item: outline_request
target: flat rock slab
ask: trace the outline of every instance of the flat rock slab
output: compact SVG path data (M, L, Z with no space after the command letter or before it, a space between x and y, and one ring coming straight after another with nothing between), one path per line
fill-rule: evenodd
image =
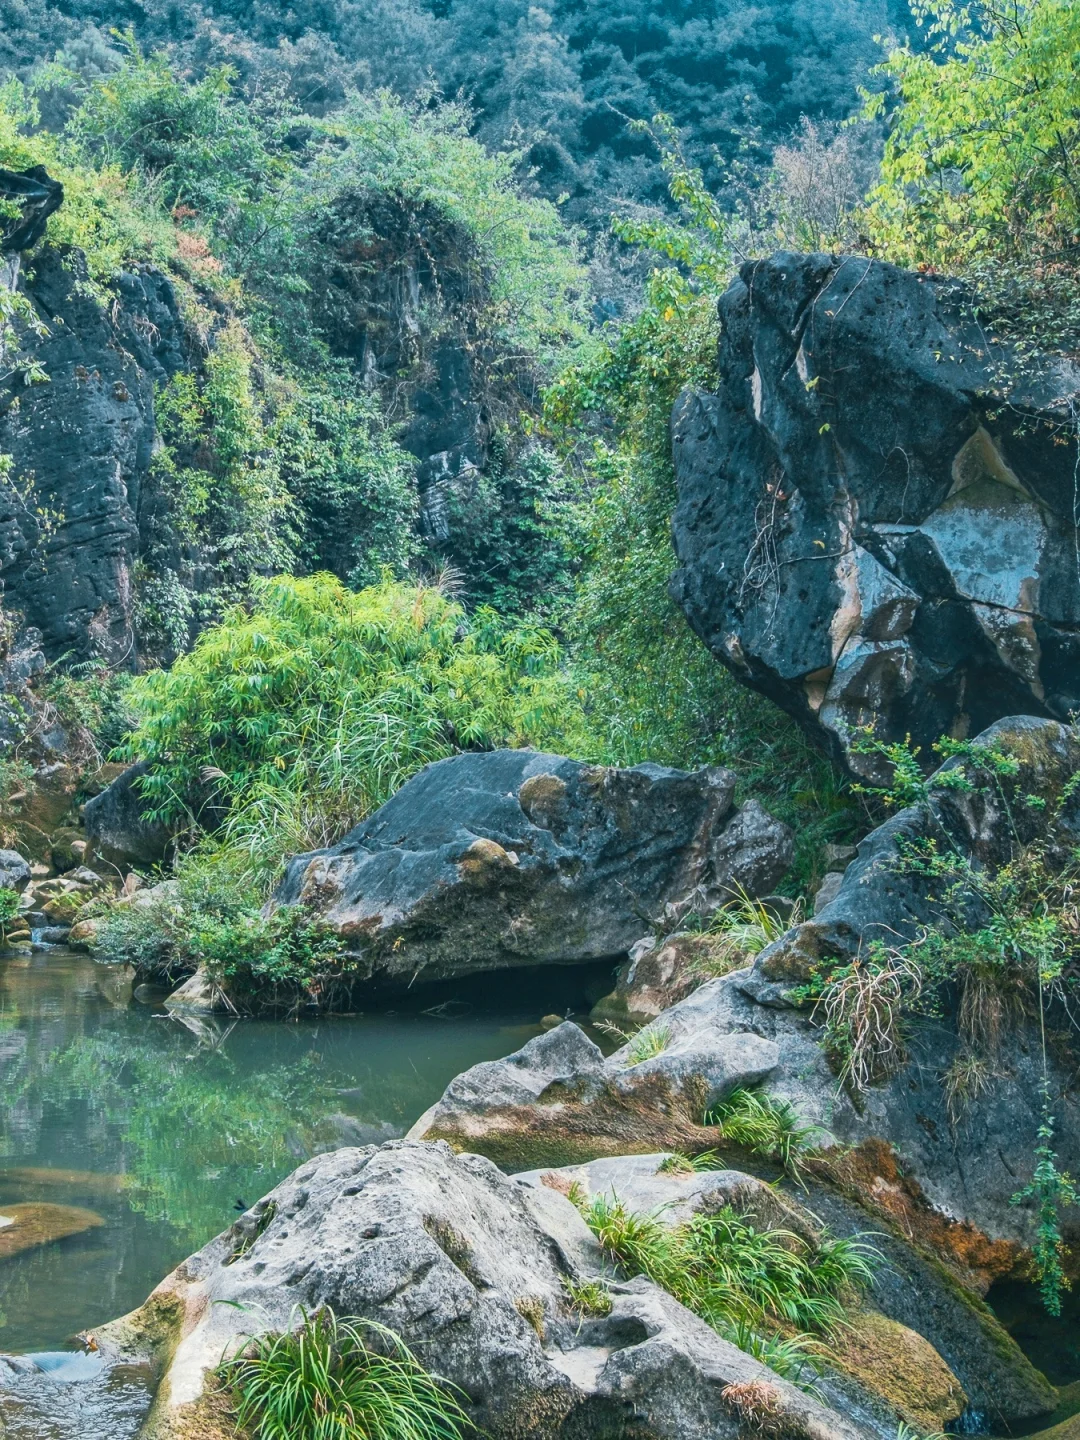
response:
M0 1206L0 1259L9 1258L20 1253L103 1226L106 1222L98 1214L84 1208L47 1203L22 1203Z

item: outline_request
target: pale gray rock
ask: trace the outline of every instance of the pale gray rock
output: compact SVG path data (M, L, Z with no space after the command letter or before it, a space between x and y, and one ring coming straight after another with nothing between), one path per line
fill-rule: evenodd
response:
M22 892L31 880L31 867L24 857L14 850L4 849L0 851L0 888L12 889Z
M395 1141L376 1149L346 1149L308 1161L235 1224L168 1276L142 1311L95 1332L107 1358L139 1351L156 1325L159 1349L172 1349L145 1436L171 1440L197 1432L209 1371L254 1332L296 1324L296 1307L332 1306L337 1313L375 1319L399 1332L430 1370L465 1390L473 1418L490 1440L601 1440L616 1434L655 1440L737 1440L739 1420L723 1392L733 1382L767 1383L787 1434L809 1440L856 1440L871 1433L793 1386L730 1344L648 1281L611 1282L612 1310L606 1318L584 1318L569 1305L563 1280L603 1275L600 1251L574 1207L556 1192L532 1193L477 1155L455 1155L447 1146ZM221 1433L209 1423L196 1433L209 1437ZM173 1316L167 1335L161 1331L161 1314Z

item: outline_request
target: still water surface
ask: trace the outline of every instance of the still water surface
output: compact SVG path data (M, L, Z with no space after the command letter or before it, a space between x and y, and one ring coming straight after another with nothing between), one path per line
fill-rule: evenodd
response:
M78 1235L4 1259L0 1250L0 1353L56 1350L77 1332L138 1306L169 1269L219 1231L307 1157L320 1150L381 1141L404 1132L456 1073L480 1060L504 1056L538 1031L537 1016L571 1006L583 979L567 971L549 972L541 994L524 979L503 996L474 989L433 1015L420 1011L441 997L427 994L406 1011L286 1023L254 1020L187 1027L155 1005L133 1002L118 973L71 952L50 952L0 961L0 1207L40 1202L85 1208L105 1222Z

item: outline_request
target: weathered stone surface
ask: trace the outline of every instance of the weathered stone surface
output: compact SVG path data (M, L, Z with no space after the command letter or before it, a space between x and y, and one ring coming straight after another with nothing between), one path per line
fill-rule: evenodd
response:
M784 1381L716 1334L648 1281L611 1282L612 1314L586 1319L568 1305L563 1279L601 1275L600 1251L572 1204L554 1191L517 1185L476 1154L456 1156L445 1146L393 1141L379 1149L345 1149L309 1161L233 1226L173 1272L140 1311L94 1333L106 1357L157 1350L168 1365L144 1433L145 1440L176 1440L196 1433L204 1440L232 1434L206 1391L206 1372L254 1331L294 1324L296 1307L332 1306L338 1313L378 1320L399 1332L428 1367L465 1390L476 1425L493 1440L690 1440L737 1440L739 1418L721 1392L730 1384L757 1380L769 1385L786 1434L811 1440L852 1440L871 1433Z
M1004 718L976 738L975 745L1005 753L1018 762L1018 773L1007 782L1015 800L1012 804L1004 786L977 786L972 794L932 782L929 802L898 812L862 841L833 898L809 920L795 927L761 953L744 988L765 1003L785 1003L785 987L808 980L811 968L825 957L853 958L875 940L894 945L912 941L923 928L942 920L941 882L902 862L901 851L923 842L970 859L977 868L993 871L1034 839L1046 843L1048 864L1065 863L1080 838L1080 798L1068 795L1067 786L1080 767L1080 734L1059 722L1024 716ZM962 756L946 761L937 774L939 778L965 764ZM969 918L976 925L986 916L973 897ZM1024 803L1024 796L1036 796L1036 805Z
M672 588L698 634L735 674L776 701L858 771L870 763L849 750L853 727L874 722L883 738L902 740L908 732L926 753L940 734L976 732L1011 712L1064 718L1080 704L1080 593L1073 491L1077 444L1065 424L1080 376L1069 364L1016 380L1005 406L1000 379L1011 362L973 321L959 285L859 257L781 254L747 265L720 302L719 392L683 394L675 409L672 434L679 493L673 532L680 562Z
M453 1144L484 1153L511 1170L661 1149L704 1149L716 1135L702 1124L705 1111L737 1087L756 1084L770 1075L780 1059L776 1045L745 1027L718 1028L717 1002L725 1000L712 981L662 1016L662 1052L637 1061L633 1041L607 1058L572 1021L534 1039L504 1060L480 1063L454 1079L438 1102L411 1128L410 1137L449 1140Z
M21 892L25 889L31 878L31 869L29 863L15 850L0 850L0 888L14 889Z
M138 551L140 499L154 444L153 388L183 365L182 329L172 288L166 277L149 268L116 276L118 303L107 311L80 287L86 268L80 252L44 247L22 287L48 329L41 337L29 332L22 337L25 350L49 375L49 384L27 388L14 375L0 421L0 448L13 456L16 485L7 487L0 499L0 572L7 600L40 629L46 654L100 655L116 664L134 659L133 570ZM32 484L33 504L19 499L24 484ZM55 518L52 526L43 526L38 509Z
M982 1379L988 1361L1029 1378L1032 1370L1016 1346L1007 1340L1001 1351L989 1347L969 1311L924 1263L916 1280L918 1260L894 1241L901 1269L895 1267L891 1250L880 1282L888 1292L887 1305L915 1313L914 1328L878 1308L877 1284L829 1347L818 1392L843 1413L895 1426L897 1420L936 1431L963 1413L969 1401L963 1386L927 1336L927 1326L918 1319L919 1308L960 1310L965 1323L946 1336L980 1374L979 1399L989 1388ZM824 1235L818 1204L806 1208L793 1197L751 1174L736 1170L684 1172L661 1168L673 1157L656 1154L604 1158L579 1166L518 1174L518 1183L569 1193L574 1185L584 1198L602 1196L620 1201L632 1213L650 1216L666 1227L682 1226L696 1215L712 1215L728 1207L760 1230L778 1230L815 1247ZM859 1230L857 1206L842 1207L837 1234L855 1236L875 1249L881 1234ZM861 1212L862 1226L871 1227L870 1216ZM1011 1410L999 1406L995 1413L1003 1419ZM1030 1385L1022 1398L1030 1401ZM1039 1397L1045 1403L1045 1386Z
M137 782L147 769L145 761L131 766L103 790L87 802L84 808L84 821L88 852L106 863L120 867L154 863L165 857L171 837L170 829L158 822L145 820L144 815L148 805L139 792Z
M353 956L359 978L410 984L483 970L547 963L568 963L622 956L656 924L694 908L708 913L738 886L770 888L791 860L791 833L754 806L733 812L734 776L723 769L707 769L691 774L649 764L626 770L588 766L554 755L522 750L459 755L429 766L335 847L292 859L276 896L277 903L304 903L339 932Z

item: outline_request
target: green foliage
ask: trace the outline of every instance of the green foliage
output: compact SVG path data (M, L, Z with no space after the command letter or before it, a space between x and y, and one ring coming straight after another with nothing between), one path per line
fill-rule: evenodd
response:
M132 965L143 979L174 979L201 966L233 1011L295 1011L301 1007L330 1008L341 998L343 959L340 942L332 930L300 907L281 907L264 916L244 869L243 856L208 843L180 859L173 878L152 892L136 892L133 898L101 906L94 946L95 958L104 963Z
M470 604L489 604L500 614L528 613L546 615L561 611L571 586L575 514L568 490L568 478L554 455L539 444L528 443L515 458L510 456L505 438L497 437L494 458L486 472L477 471L451 489L447 504L448 541L438 548L455 570L461 571L464 596Z
M872 194L866 220L873 242L901 264L936 267L974 279L989 310L1015 337L1032 346L1072 344L1080 318L1076 297L1075 237L1080 226L1080 195L1074 178L1080 132L1075 102L1075 55L1080 39L1080 7L1075 0L1030 0L1010 5L991 0L922 0L912 8L930 43L924 51L906 45L893 51L882 68L892 95L870 98L872 112L889 106L889 126L880 187Z
M414 527L417 508L412 460L392 438L377 397L359 385L344 367L336 365L304 373L288 383L268 432L284 483L304 518L298 545L301 568L310 574L329 570L355 589L378 582L385 568L402 575L418 550Z
M260 877L268 878L283 852L307 849L337 838L425 764L461 749L537 741L558 733L566 694L556 677L559 649L550 633L530 625L509 628L488 610L470 617L436 588L385 583L354 593L328 574L304 580L285 578L256 582L249 608L236 607L167 672L153 672L135 681L130 698L138 720L127 749L151 762L143 791L159 817L183 819L195 797L210 787L230 810L226 834Z
M614 1196L597 1195L583 1213L608 1258L630 1276L644 1274L709 1323L720 1334L753 1353L772 1337L764 1333L768 1324L781 1324L803 1334L791 1357L792 1366L779 1372L797 1381L809 1362L805 1345L811 1333L828 1337L844 1322L845 1307L872 1278L877 1253L860 1240L825 1237L815 1246L784 1230L759 1231L728 1206L712 1215L697 1214L686 1224L666 1228L657 1217L633 1213ZM783 1347L772 1347L779 1361Z
M42 696L55 710L60 720L66 727L83 726L89 731L102 757L106 758L123 740L134 722L127 698L131 677L129 673L114 671L99 660L76 663L66 668L53 667L41 691Z
M0 887L0 943L6 943L7 933L11 926L11 922L20 915L20 897L18 892L8 887Z
M1062 1290L1072 1286L1063 1266L1066 1250L1060 1227L1060 1209L1080 1203L1080 1193L1069 1175L1058 1170L1056 1153L1053 1146L1054 1120L1050 1112L1049 1086L1044 1084L1042 1121L1038 1131L1038 1143L1035 1149L1036 1164L1032 1181L1010 1198L1013 1205L1033 1203L1037 1218L1035 1241L1033 1248L1033 1267L1045 1308L1051 1315L1061 1316Z
M64 203L49 221L49 235L53 243L78 246L86 256L89 284L99 295L123 264L141 260L167 262L175 251L174 228L165 213L147 202L136 181L113 165L92 166L76 141L40 128L41 115L35 93L21 82L12 78L0 87L0 165L20 171L41 163L64 187Z
M841 783L786 718L735 680L695 637L667 589L675 564L669 529L676 498L669 429L673 402L684 385L715 386L716 300L733 272L736 217L726 215L679 150L669 120L658 116L655 130L679 219L615 223L619 238L661 259L647 280L644 306L631 321L605 327L575 362L564 370L545 396L545 423L580 476L584 498L572 509L580 568L574 598L565 618L572 674L588 720L580 748L609 763L634 764L647 759L681 765L724 762L736 769L744 786L796 828L797 854L792 884L809 888L815 882L823 842L848 837L856 820L854 805Z
M299 1324L285 1333L257 1336L240 1356L221 1365L217 1373L222 1383L234 1393L236 1426L258 1440L456 1440L473 1427L460 1402L464 1395L428 1374L402 1340L390 1329L370 1320L339 1318L328 1306L312 1315L300 1311Z
M800 1172L804 1155L819 1132L818 1127L803 1122L792 1104L757 1091L737 1089L705 1116L704 1124L718 1126L725 1140L776 1160L789 1175L797 1176Z

